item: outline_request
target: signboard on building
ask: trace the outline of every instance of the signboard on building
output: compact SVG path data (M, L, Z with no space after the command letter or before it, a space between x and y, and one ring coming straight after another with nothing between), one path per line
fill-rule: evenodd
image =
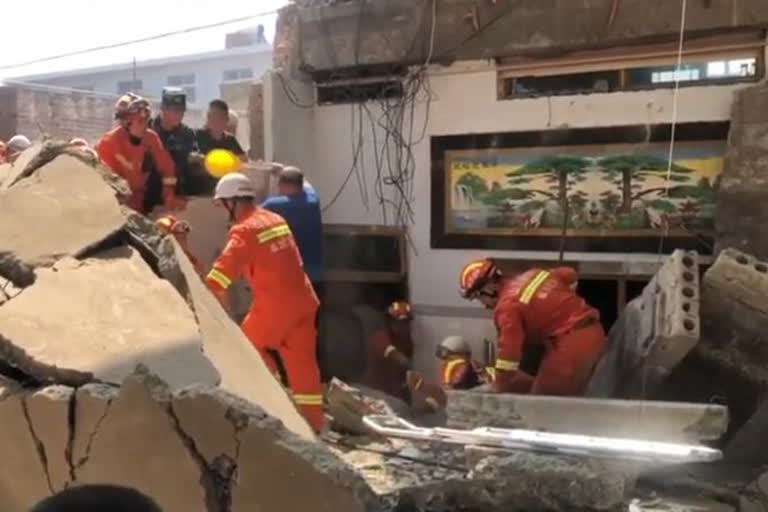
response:
M665 250L680 247L692 248L704 253L711 252L716 197L726 149L727 125L679 125L674 150L670 162L669 127L600 129L480 136L468 136L464 141L454 136L433 138L433 247L513 248L519 250L559 250L564 233L567 250L594 252L658 252L663 234ZM539 145L529 145L533 137L538 137ZM631 140L645 134L645 140ZM436 211L434 203L440 203L440 212ZM435 219L440 229L435 231Z

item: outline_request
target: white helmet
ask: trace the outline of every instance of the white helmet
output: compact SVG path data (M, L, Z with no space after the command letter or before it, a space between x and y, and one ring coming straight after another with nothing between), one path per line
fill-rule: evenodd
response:
M441 342L441 346L446 350L452 353L467 353L471 352L469 345L462 336L448 336Z
M229 173L222 177L218 182L215 191L214 200L229 199L243 197L255 197L255 189L250 179L242 173Z

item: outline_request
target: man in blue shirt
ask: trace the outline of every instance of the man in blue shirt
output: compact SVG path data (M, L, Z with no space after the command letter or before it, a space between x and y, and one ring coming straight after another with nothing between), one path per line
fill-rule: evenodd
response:
M319 199L315 190L310 184L305 182L302 172L297 167L284 167L280 172L278 180L278 195L269 198L263 203L263 207L283 217L288 224L294 236L304 263L304 268L320 300L322 301L323 266L323 238L321 212Z

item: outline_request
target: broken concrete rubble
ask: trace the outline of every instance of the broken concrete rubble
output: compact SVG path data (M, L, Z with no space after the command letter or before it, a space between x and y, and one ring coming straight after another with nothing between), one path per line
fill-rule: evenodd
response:
M449 428L470 428L485 426L539 430L611 437L619 437L666 441L690 441L718 439L728 427L728 410L720 405L693 404L655 401L640 401L557 397L488 393L481 393L470 391L447 391L448 400L446 412Z
M758 463L768 463L768 450L763 446L762 437L768 425L768 351L766 346L768 327L768 263L734 249L725 249L704 276L702 311L704 337L696 355L712 362L744 383L752 392L746 395L728 393L728 403L735 405L746 400L752 404L736 409L745 417L737 417L739 429L726 447L725 454L729 460Z
M303 440L291 433L277 420L237 398L214 388L197 387L172 393L159 378L142 373L126 378L121 389L88 385L76 391L63 387L48 388L36 393L18 392L0 401L0 427L5 434L0 440L0 451L5 459L0 471L0 509L10 512L23 512L32 504L55 490L52 477L61 468L65 469L66 484L113 483L135 488L155 499L165 512L249 512L253 510L304 510L379 511L380 501L359 476L320 444Z
M108 186L95 169L69 155L61 155L40 169L31 177L0 193L0 250L8 252L24 263L34 266L50 265L59 257L80 255L122 229L125 220L120 211L113 189Z
M609 333L606 352L596 368L587 391L587 396L599 397L646 398L652 394L671 372L698 343L700 334L699 307L700 292L699 284L698 256L695 252L677 250L667 258L639 297L630 301Z
M174 389L197 383L216 384L219 380L218 372L202 353L202 343L194 317L184 301L168 283L157 278L133 249L122 247L79 262L71 259L60 260L52 269L39 269L36 283L0 308L0 335L6 339L0 341L0 357L42 382L53 382L80 386L92 380L120 383L140 362L163 377Z

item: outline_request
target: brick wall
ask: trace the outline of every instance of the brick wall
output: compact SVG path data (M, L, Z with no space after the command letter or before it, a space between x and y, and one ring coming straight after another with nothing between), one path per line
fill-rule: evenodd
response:
M73 137L81 137L93 144L113 126L114 105L117 96L79 92L63 89L21 85L0 87L0 140L5 140L18 133L26 135L32 140L41 140L45 135L57 139L69 139ZM185 122L194 128L202 126L205 118L203 110L198 108L190 108L185 117ZM157 112L160 105L154 104L152 112Z
M115 101L113 97L96 96L91 94L24 87L17 87L16 104L17 132L27 135L31 139L39 139L46 135L58 139L69 139L73 137L82 137L92 143L113 126L113 108Z

